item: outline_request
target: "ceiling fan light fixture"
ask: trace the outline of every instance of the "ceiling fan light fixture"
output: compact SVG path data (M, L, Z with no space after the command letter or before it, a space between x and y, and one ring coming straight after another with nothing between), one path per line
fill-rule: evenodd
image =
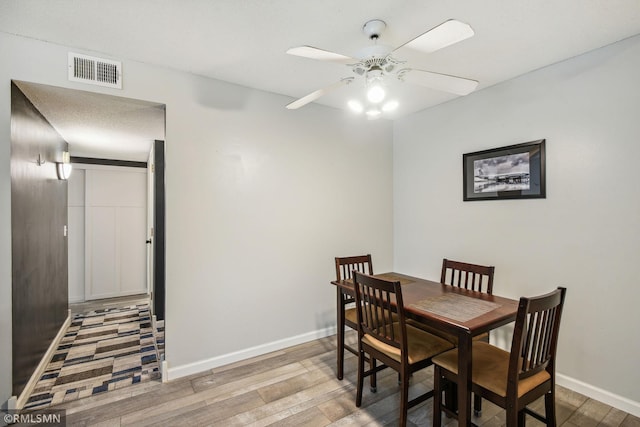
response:
M386 95L386 93L382 86L378 84L373 84L375 85L370 86L367 91L367 98L370 102L375 103L379 103L383 101Z
M361 102L360 102L356 100L350 100L348 103L349 108L355 113L361 113L364 111L364 107Z
M361 30L374 43L360 50L354 58L310 46L300 46L289 49L287 53L296 56L345 64L350 68L353 75L331 85L313 92L285 106L289 109L299 108L357 79L364 80L364 96L358 103L348 102L349 108L357 112L368 111L368 117L375 117L397 109L399 105L398 101L387 102L387 89L392 89L395 81L405 82L462 96L474 91L478 85L477 81L466 78L413 68L403 65L406 61L396 59L393 55L402 48L412 49L423 54L430 53L454 44L473 36L474 32L470 25L453 19L448 20L405 43L394 48L377 43L386 26L385 22L378 19L367 21ZM376 110L370 110L371 104Z
M382 110L384 112L390 112L394 111L398 108L399 104L399 102L395 100L392 100L387 102L383 105Z

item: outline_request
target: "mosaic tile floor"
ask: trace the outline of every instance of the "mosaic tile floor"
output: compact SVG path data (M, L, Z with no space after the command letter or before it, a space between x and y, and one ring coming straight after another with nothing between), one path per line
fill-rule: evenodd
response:
M118 308L103 309L74 316L68 329L58 348L36 386L24 409L29 410L40 409L63 402L93 395L148 380L160 378L157 343L152 328L148 304L141 304Z
M158 353L158 359L160 363L164 360L165 342L164 337L165 325L164 327L165 320L158 320L156 323L156 332L155 336Z

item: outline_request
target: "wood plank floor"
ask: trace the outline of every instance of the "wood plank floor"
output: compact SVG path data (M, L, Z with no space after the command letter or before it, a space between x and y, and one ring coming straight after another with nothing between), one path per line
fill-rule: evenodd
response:
M341 382L335 378L335 337L328 337L163 384L155 381L129 387L57 406L56 409L67 409L67 426L249 426L370 426L397 425L399 398L396 372L386 370L380 373L377 393L373 394L365 387L362 408L355 408L356 357L347 352L345 364L345 377ZM640 427L640 418L636 417L564 388L558 386L557 411L559 425L569 427L609 426ZM483 415L473 420L476 424L487 427L504 426L505 412L485 400ZM410 426L431 426L431 421L432 399L409 411ZM411 388L414 394L432 387L432 368L428 368L413 376ZM531 426L543 425L534 419L527 416L527 424ZM446 426L456 426L457 421L444 418ZM540 411L543 407L541 400L535 405Z

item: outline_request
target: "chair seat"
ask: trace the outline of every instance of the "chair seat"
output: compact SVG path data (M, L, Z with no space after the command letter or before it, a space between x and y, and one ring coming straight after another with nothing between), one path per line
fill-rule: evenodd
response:
M472 353L472 382L502 397L506 397L507 393L507 383L510 353L487 343L480 341L474 341ZM550 374L545 370L519 381L518 388L518 396L520 397L546 381L550 380ZM458 350L454 349L433 358L433 363L457 375L458 373Z
M428 325L422 323L411 319L407 319L407 324L420 329L427 332L440 337L450 342L456 346L458 345L458 338L456 335L452 334L433 328ZM477 336L473 337L474 340L488 341L489 334L486 332Z
M408 349L407 354L409 364L413 364L427 359L453 348L453 344L446 340L417 328L408 325L406 326L407 334L407 341ZM389 345L379 340L368 334L365 334L361 341L367 344L386 354L390 357L399 362L401 361L400 354L400 349ZM399 323L394 323L394 332L398 337L400 333L400 327Z
M355 307L351 308L345 309L345 322L350 323L354 324L352 325L357 325L357 311Z

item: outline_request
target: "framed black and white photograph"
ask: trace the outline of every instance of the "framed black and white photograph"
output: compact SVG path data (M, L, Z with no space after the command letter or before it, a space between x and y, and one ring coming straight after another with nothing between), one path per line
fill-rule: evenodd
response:
M545 165L545 139L535 141L476 152L463 154L463 201L507 199L546 198Z

